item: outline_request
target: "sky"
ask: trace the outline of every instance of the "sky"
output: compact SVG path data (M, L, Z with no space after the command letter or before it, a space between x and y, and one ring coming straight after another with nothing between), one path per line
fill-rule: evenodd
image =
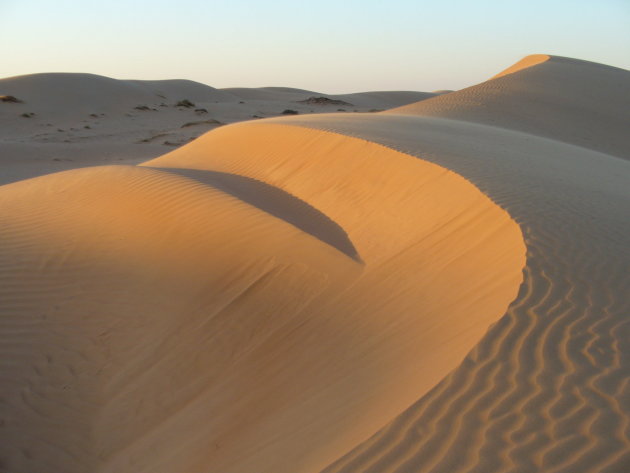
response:
M0 0L0 78L40 72L88 72L121 79L191 79L216 87L290 86L326 93L341 93L374 90L418 90L459 89L485 80L529 54L543 53L584 59L630 69L630 0L312 0L150 0Z

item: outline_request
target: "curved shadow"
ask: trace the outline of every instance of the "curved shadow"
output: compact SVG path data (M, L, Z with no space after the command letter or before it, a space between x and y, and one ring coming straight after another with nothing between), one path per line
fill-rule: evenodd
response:
M212 187L229 194L267 213L284 221L324 242L358 262L362 263L360 256L343 228L323 213L307 203L283 190L258 180L240 175L214 171L174 168L150 167L153 169L182 176Z

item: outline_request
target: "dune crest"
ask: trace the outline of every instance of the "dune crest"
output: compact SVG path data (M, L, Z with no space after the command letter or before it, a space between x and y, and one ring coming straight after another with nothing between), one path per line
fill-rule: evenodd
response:
M526 69L548 61L551 57L549 55L541 54L536 54L527 56L508 68L493 76L491 79L494 79Z

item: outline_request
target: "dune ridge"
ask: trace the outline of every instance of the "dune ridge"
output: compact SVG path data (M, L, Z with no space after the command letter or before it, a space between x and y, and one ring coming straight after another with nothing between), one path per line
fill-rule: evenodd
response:
M0 266L12 284L0 287L3 323L10 328L3 339L4 361L21 359L28 371L3 362L0 375L13 382L2 393L3 440L0 455L12 471L53 468L71 472L193 471L208 467L225 471L318 471L363 440L442 378L444 369L454 368L517 294L525 252L521 231L508 215L461 177L445 169L365 141L315 130L254 122L227 126L142 167L116 166L69 171L1 186ZM285 212L303 214L303 204L310 206L344 231L361 261L292 224ZM268 204L252 205L245 188L254 181L278 189L258 196ZM283 204L278 212L277 191L301 206ZM237 185L224 176L239 176Z

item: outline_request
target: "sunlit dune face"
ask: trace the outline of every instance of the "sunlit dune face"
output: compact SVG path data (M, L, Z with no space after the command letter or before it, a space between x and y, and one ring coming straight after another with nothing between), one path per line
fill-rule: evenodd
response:
M8 424L31 448L71 449L71 458L40 456L31 459L11 457L12 464L34 471L46 463L67 472L98 471L197 471L200 467L229 472L281 470L289 464L294 472L318 471L367 437L429 389L457 365L516 296L526 252L520 230L512 218L464 178L441 167L373 143L341 135L280 124L248 123L220 128L188 146L139 167L115 166L70 171L3 186L0 190L0 277L12 283L0 287L0 314L23 326L12 344L15 357L27 356L37 368L31 371L6 365L0 374L13 380L3 399L11 408ZM48 385L44 393L23 394L23 386ZM42 432L41 437L21 436L24 430Z

